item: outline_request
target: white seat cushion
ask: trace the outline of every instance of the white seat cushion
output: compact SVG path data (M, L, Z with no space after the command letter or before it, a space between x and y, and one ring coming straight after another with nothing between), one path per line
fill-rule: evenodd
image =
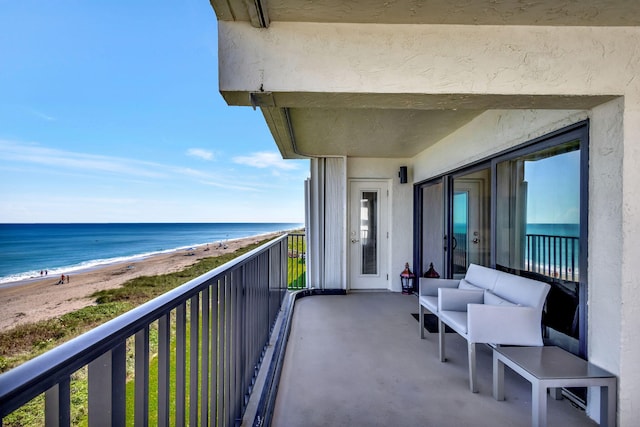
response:
M466 337L467 333L467 312L457 311L441 311L439 314L440 319L458 333Z
M438 297L436 296L421 296L419 299L419 303L432 313L436 315L438 308Z

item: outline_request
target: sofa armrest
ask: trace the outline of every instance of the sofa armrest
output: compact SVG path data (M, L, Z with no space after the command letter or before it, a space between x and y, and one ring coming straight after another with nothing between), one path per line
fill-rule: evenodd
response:
M419 296L438 296L438 288L458 288L460 280L456 279L447 279L429 278L425 278L421 277L419 280Z
M506 306L470 304L467 311L468 342L507 345L543 346L541 326L541 312L533 307L519 306Z
M484 299L484 290L478 290L456 289L444 288L438 288L438 311L448 310L451 311L467 311L467 304L482 304Z

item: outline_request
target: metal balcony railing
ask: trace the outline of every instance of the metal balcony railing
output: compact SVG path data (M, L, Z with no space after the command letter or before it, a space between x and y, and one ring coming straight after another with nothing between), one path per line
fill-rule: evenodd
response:
M579 281L579 238L575 237L551 235L533 234L526 234L525 266L526 270L558 279L575 282Z
M297 290L307 288L306 279L306 239L305 234L293 234L289 234L288 247L288 288L291 290Z
M126 415L126 409L133 398L135 426L148 426L150 413L157 417L157 425L193 425L234 426L241 421L272 328L278 315L287 285L288 236L284 235L254 250L110 321L0 376L0 427L3 418L35 397L44 393L46 426L68 426L71 422L70 388L73 373L88 367L88 383L87 411L89 426L120 426L131 422ZM132 342L134 392L127 395L127 341ZM150 331L153 327L158 330L157 356L150 354ZM157 366L157 377L151 381L150 366ZM157 397L157 407L151 407L149 396ZM151 390L150 382L158 387Z

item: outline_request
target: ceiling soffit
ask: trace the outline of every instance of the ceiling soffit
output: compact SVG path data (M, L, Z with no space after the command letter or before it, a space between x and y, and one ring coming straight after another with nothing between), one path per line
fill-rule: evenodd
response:
M210 0L219 20L250 21L252 25L266 27L272 21L295 22L372 23L403 24L450 24L473 25L537 25L560 26L635 26L640 24L640 2L636 0L566 0L544 1L502 0L398 0L394 1L380 0L345 1L341 0Z

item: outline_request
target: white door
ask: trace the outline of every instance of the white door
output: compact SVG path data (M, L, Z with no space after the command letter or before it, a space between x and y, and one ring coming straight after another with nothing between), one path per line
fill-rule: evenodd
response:
M388 181L365 181L351 180L350 184L349 239L350 253L349 272L349 288L354 290L363 289L389 289L388 244L389 240L388 231Z

